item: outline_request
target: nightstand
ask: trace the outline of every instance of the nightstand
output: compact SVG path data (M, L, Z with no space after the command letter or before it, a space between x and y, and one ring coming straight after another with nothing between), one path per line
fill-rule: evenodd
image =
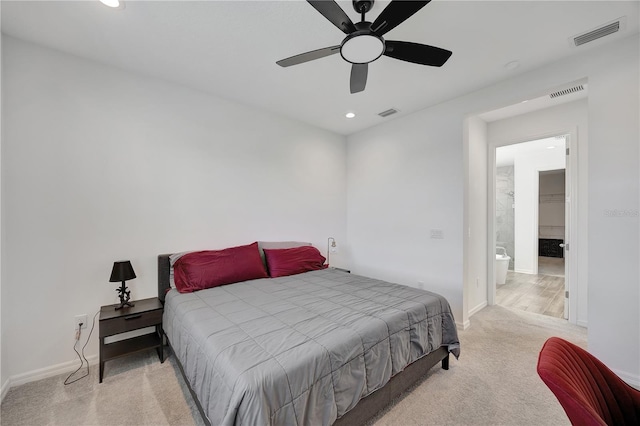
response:
M134 301L135 306L115 310L116 305L101 306L99 322L100 358L99 382L102 383L105 362L119 357L154 348L157 350L161 363L164 362L162 318L163 312L163 306L158 298L151 298ZM134 330L145 328L155 326L155 332L121 340L111 343L105 343L105 338Z

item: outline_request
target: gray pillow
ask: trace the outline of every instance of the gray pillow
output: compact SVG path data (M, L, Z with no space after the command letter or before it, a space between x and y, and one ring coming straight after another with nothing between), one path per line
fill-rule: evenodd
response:
M174 277L174 266L175 262L183 256L189 253L191 253L194 251L185 251L178 253L172 254L169 256L170 264L170 275L169 279L171 288L176 288Z

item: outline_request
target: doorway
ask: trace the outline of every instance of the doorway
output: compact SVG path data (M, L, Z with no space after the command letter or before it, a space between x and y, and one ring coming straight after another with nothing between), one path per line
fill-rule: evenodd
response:
M495 189L495 238L496 244L495 287L495 303L506 307L568 320L569 304L567 299L569 283L566 274L568 267L564 254L565 240L568 240L569 224L567 220L569 207L567 194L570 187L566 172L567 162L565 158L568 135L561 135L496 148Z

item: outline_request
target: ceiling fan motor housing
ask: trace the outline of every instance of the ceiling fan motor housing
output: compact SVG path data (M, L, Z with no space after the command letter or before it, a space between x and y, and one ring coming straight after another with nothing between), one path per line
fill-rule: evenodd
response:
M364 64L372 62L379 58L385 51L385 43L383 38L372 31L370 22L363 21L354 24L357 30L347 36L341 43L340 52L344 60L353 64Z
M356 12L359 13L366 13L371 10L372 6L373 6L374 0L353 0L353 6Z

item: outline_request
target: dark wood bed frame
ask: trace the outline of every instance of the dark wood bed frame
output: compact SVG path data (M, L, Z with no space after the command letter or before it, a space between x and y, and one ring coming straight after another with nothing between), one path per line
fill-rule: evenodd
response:
M365 423L386 407L392 400L423 378L430 369L440 362L443 369L448 370L449 366L449 353L445 347L441 347L411 364L400 373L391 378L385 386L360 400L354 408L335 421L334 426L346 426L361 425ZM169 254L158 255L158 297L164 305L165 296L170 288L170 267ZM201 405L186 376L180 361L176 358L176 362L180 370L205 424L210 426L210 423ZM171 352L175 353L172 348Z

